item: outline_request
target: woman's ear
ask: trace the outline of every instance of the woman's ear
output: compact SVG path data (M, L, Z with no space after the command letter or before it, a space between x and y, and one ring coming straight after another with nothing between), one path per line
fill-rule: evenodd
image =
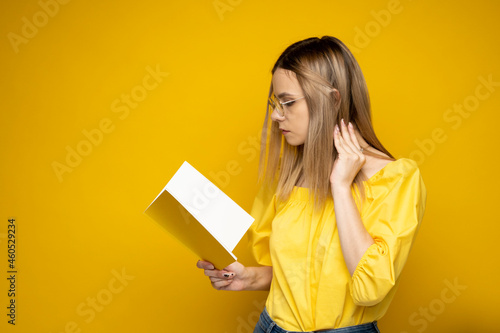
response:
M336 98L340 99L340 93L337 89L333 88L332 88L331 92L335 95Z
M341 97L340 93L337 89L333 88L331 88L331 92L334 96L336 102L335 103L336 106L339 106L341 101Z

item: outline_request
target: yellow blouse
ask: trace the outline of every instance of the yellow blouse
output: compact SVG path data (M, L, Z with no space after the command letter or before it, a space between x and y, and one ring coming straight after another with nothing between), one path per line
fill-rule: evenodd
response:
M327 200L323 211L314 213L308 199L308 188L295 187L288 201L283 203L277 202L275 194L261 187L255 199L251 213L255 220L248 233L252 253L259 264L273 267L273 276L266 306L269 315L281 327L290 331L310 331L345 327L379 320L386 312L399 284L399 277L407 259L424 214L426 201L426 188L416 162L407 158L400 158L387 164L364 183L366 196L360 215L364 225L374 241L364 254L351 277L346 266L341 249L332 199Z

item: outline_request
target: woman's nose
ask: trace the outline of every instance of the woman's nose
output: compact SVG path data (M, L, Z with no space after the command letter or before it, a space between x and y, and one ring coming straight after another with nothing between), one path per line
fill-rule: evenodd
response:
M271 119L274 121L278 121L276 122L283 121L285 118L281 116L280 116L276 109L273 109L272 113L271 114Z

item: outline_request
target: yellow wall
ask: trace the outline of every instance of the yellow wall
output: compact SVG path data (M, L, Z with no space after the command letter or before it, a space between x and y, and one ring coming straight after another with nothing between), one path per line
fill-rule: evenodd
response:
M142 213L185 159L212 180L249 212L256 189L257 151L255 140L262 123L272 64L288 44L307 37L329 35L338 37L351 47L366 77L373 105L373 123L382 142L394 156L414 158L419 164L429 191L426 215L395 300L379 326L383 333L460 332L497 332L498 289L498 216L492 212L498 201L498 125L500 120L499 1L416 1L404 0L356 1L255 1L243 0L153 1L5 0L0 3L1 78L0 83L0 331L5 332L251 332L265 300L266 292L220 292L212 289L207 278L195 266L197 259ZM7 219L16 218L16 326L8 325ZM251 264L242 241L236 253L244 264Z

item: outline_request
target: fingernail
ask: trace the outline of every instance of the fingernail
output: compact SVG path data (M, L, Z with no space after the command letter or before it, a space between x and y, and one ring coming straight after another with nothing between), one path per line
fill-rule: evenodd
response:
M349 122L349 127L352 128L353 128L353 126L351 122Z
M211 265L207 268L209 269L213 269L216 268L212 265Z
M339 128L337 123L335 126L335 130L338 131L339 131Z
M345 125L344 120L342 117L341 121L343 125Z

